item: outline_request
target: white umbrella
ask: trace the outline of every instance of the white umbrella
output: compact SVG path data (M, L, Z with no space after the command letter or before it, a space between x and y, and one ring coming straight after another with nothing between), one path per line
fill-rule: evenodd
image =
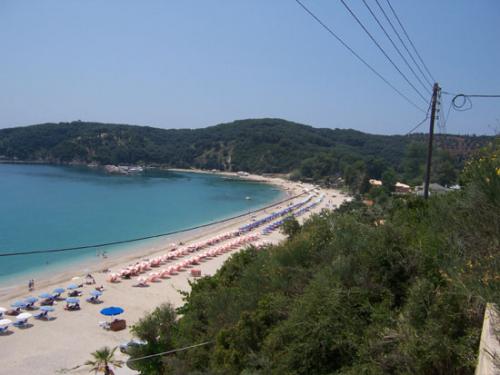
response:
M27 312L24 312L16 316L16 319L19 320L26 320L32 317L32 314Z
M0 322L0 327L6 326L11 324L13 322L9 319L1 319Z

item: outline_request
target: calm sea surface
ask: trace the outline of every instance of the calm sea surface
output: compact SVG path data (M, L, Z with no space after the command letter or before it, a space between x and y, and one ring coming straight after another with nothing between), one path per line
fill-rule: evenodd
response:
M148 171L144 175L130 176L109 175L85 168L36 165L22 165L0 164L0 253L29 251L69 247L115 241L157 234L194 226L231 216L264 206L283 197L283 193L270 185L242 181L228 180L216 175ZM41 271L55 271L65 265L96 257L96 248L80 251L7 257L0 257L0 283ZM125 250L126 246L115 246L101 249L110 254ZM142 246L140 241L132 246ZM253 199L246 200L247 195Z

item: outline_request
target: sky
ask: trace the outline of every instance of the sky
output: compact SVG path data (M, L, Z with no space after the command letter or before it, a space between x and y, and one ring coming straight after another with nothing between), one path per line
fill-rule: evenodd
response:
M245 118L281 118L318 127L351 128L376 134L404 134L425 118L425 114L405 101L333 38L293 0L106 0L0 0L0 128L76 120L146 125L164 128L198 128ZM433 76L445 92L473 94L500 94L500 0L390 0L393 6ZM338 0L301 0L325 23L381 74L422 109L427 110L431 94L425 93L426 101L418 96L393 67ZM450 111L444 131L457 134L493 134L500 131L500 99L472 98L473 108L466 112ZM361 0L345 0L350 7L409 79L420 91L424 91L385 36ZM452 95L442 95L442 112L446 115ZM374 0L366 0L381 20L385 21ZM388 24L383 23L395 41L399 43ZM429 125L426 121L417 131L427 131ZM390 13L386 0L379 0L380 4Z

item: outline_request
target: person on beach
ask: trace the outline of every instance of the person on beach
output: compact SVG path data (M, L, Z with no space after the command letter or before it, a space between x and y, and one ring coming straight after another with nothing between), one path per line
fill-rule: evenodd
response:
M30 279L28 283L28 287L29 291L32 291L33 289L32 284L32 280Z

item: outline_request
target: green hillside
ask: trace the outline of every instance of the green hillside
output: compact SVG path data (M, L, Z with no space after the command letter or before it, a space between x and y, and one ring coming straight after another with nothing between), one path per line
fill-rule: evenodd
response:
M146 375L153 374L371 374L460 375L473 374L476 367L485 302L500 302L500 259L499 244L500 218L500 162L496 145L475 161L471 161L461 175L463 190L430 197L429 201L413 196L393 197L383 205L368 207L356 200L335 211L325 211L292 230L285 230L289 238L283 243L260 250L250 249L233 255L214 276L204 277L193 283L191 292L185 295L185 304L176 311L168 304L162 305L139 321L132 329L133 334L145 341L145 345L131 349L132 365ZM200 343L207 344L169 355L140 358Z
M81 122L61 123L51 123L0 130L0 159L54 163L143 164L182 168L219 169L229 171L242 170L259 173L293 173L294 177L318 180L330 179L340 176L359 184L368 177L380 178L385 171L391 168L408 180L421 180L423 162L422 157L425 153L425 139L418 135L413 137L373 135L352 130L317 128L279 119L251 119L198 129L161 129L152 127ZM444 159L454 169L460 168L466 150L459 150L453 154L436 152L436 159ZM461 140L461 144L472 144L477 147L485 145L490 137L442 136ZM454 182L452 174L446 177L447 182Z

